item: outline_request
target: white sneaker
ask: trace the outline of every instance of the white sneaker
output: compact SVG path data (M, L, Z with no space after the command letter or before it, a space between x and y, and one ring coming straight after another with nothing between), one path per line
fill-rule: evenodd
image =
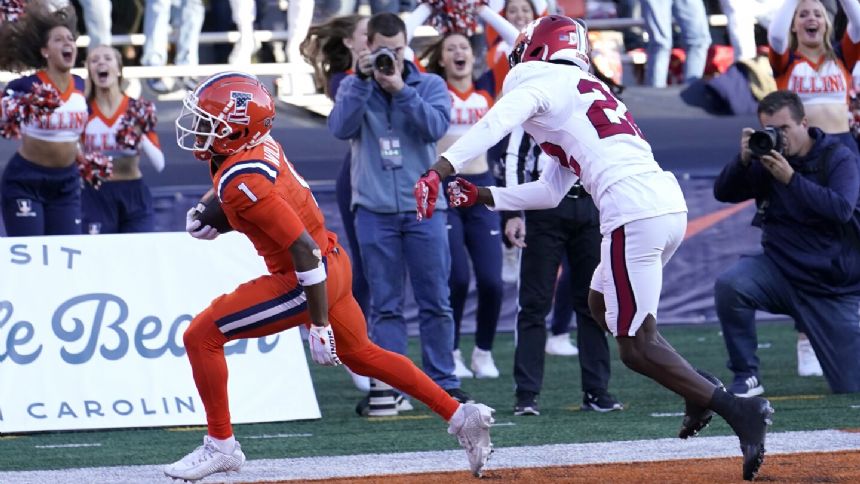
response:
M467 368L463 359L461 351L457 349L453 351L453 357L455 366L454 371L454 375L460 378L474 378L474 374Z
M351 377L353 382L357 389L364 393L368 393L370 390L370 378L366 376L360 375L355 373L351 370L345 365L343 367L347 370Z
M571 343L569 332L557 335L548 335L545 347L545 352L550 355L567 356L575 356L579 353L578 348Z
M461 446L466 450L473 476L480 477L483 468L493 452L493 447L490 437L490 426L494 421L493 417L494 409L482 404L468 404L461 404L449 422L448 433L456 436Z
M414 410L414 406L411 403L410 399L406 397L400 393L396 393L395 400L396 408L398 412L403 412L410 411Z
M520 268L520 259L521 249L517 247L508 248L507 246L503 246L502 273L502 279L504 283L513 284L519 280Z
M476 378L499 378L499 371L494 362L491 351L483 350L477 347L476 346L472 353L471 362L471 370L473 371Z
M797 342L797 370L799 376L823 376L823 371L809 340L806 338L799 338Z
M190 481L197 481L215 473L237 471L241 468L246 459L237 441L233 450L229 455L221 452L211 437L207 435L203 439L203 444L177 462L164 467L163 471L168 477Z

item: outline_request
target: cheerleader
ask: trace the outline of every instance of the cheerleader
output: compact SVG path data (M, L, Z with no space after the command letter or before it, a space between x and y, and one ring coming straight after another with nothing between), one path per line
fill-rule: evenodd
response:
M0 197L6 233L10 236L26 236L72 234L81 234L81 177L75 163L78 152L78 141L87 121L87 107L84 95L84 80L69 73L76 61L76 15L71 6L54 10L43 0L29 0L20 19L0 23L0 70L19 72L40 69L35 73L11 81L5 89L0 116L3 134L8 137L21 137L22 141L16 153L7 164L0 181Z
M84 133L83 140L85 152L99 151L112 158L113 167L111 175L98 189L88 185L84 187L83 196L84 231L91 234L150 232L154 231L154 211L150 190L143 180L140 168L140 153L144 154L157 172L164 170L165 162L154 127L156 123L155 107L150 103L142 100L135 100L122 93L122 64L120 52L110 46L99 46L90 50L86 62L88 74L86 85L90 114Z

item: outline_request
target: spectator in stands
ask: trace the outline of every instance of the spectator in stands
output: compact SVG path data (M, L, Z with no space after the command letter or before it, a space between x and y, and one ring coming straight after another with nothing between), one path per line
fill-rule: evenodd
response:
M111 176L97 189L87 185L83 192L83 210L84 232L91 234L151 232L155 230L155 215L150 190L143 180L139 164L140 154L144 153L155 169L160 173L166 164L154 129L156 120L155 106L148 101L131 99L122 92L122 67L121 54L114 48L107 46L99 46L90 49L86 60L87 72L87 97L90 108L90 116L83 136L84 150L89 151L100 151L112 157L113 169Z
M75 163L78 152L77 144L86 123L87 111L83 79L70 73L76 59L76 15L71 5L54 12L45 0L31 0L26 4L24 14L16 20L0 23L0 70L18 72L39 69L36 73L15 79L6 85L0 116L3 136L23 138L19 149L6 165L0 183L4 224L8 236L81 234L81 177ZM21 117L22 105L32 106L48 104L29 119ZM52 89L53 97L43 91Z
M232 18L236 26L239 34L239 41L236 42L229 56L228 61L231 65L242 64L249 64L256 49L256 42L254 36L254 23L256 16L256 5L252 2L240 0L229 0Z
M168 58L168 33L171 22L171 0L147 0L144 18L144 34L146 38L141 63L147 66L161 66L166 65ZM177 12L178 14L176 48L175 65L198 65L198 54L199 36L203 24L205 11L202 0L179 0ZM146 81L147 87L157 94L162 94L172 91L162 78L151 78ZM197 83L194 76L183 76L173 85L173 89L183 88L193 90Z
M736 375L729 391L739 396L753 396L765 392L760 377L754 311L761 310L793 317L796 325L808 335L832 392L860 392L860 326L857 321L860 301L860 179L857 156L841 144L838 138L810 125L800 97L791 91L777 91L766 96L759 104L758 113L762 126L774 126L783 147L768 151L762 143L751 138L754 129L745 128L741 135L741 154L723 169L714 186L715 197L722 202L738 203L754 198L758 203L762 233L763 254L744 257L716 279L715 302L729 356L729 367Z
M657 87L666 87L671 50L673 46L673 17L681 29L684 46L686 50L686 59L684 67L684 81L689 82L702 77L706 62L708 49L711 43L709 24L704 5L703 0L641 0L642 11L649 37L647 48L646 85Z
M758 55L758 49L755 36L755 23L767 28L776 9L783 4L785 0L720 0L721 10L726 15L729 38L734 51L735 61L752 59Z
M108 0L79 0L82 10L87 34L90 39L89 48L103 45L110 46L112 41L111 28L111 2Z
M432 162L436 154L435 145L448 129L451 104L445 84L438 76L420 73L412 62L404 60L406 44L406 26L396 14L381 13L373 16L368 23L368 49L359 53L356 73L343 80L327 122L335 137L351 141L352 203L355 211L357 235L371 292L371 332L373 341L385 348L405 355L407 348L407 329L404 315L405 281L408 270L419 311L419 325L424 369L431 378L461 401L471 400L460 388L460 381L453 373L454 324L449 299L450 258L444 215L430 223L418 223L411 195L414 181Z
M620 410L624 407L608 390L610 374L610 354L605 332L592 317L588 302L591 278L600 261L601 239L599 214L594 201L578 181L555 208L520 212L506 221L505 234L514 246L522 248L517 321L516 325L517 337L514 363L515 397L514 415L540 415L538 398L541 393L547 343L546 318L553 303L553 292L557 304L564 299L577 313L577 338L583 395L582 409L603 412ZM506 184L508 188L539 179L539 175L547 164L555 163L540 151L533 139L519 126L511 132L507 147ZM569 283L565 286L556 283L560 264L565 256L569 262ZM569 335L564 333L569 346Z
M316 82L330 99L334 100L341 82L349 75L355 72L355 63L358 58L358 53L367 50L367 28L368 18L359 14L333 18L321 24L312 26L307 37L301 46L301 52L306 62L314 67ZM352 265L352 293L367 320L370 316L370 294L356 233L354 214L352 207L352 195L350 161L351 155L348 151L336 180L336 199L343 226L348 240ZM365 392L370 390L368 378L349 371L357 388Z
M857 142L851 133L847 114L850 110L849 91L852 84L848 73L855 67L860 56L860 6L856 0L839 0L849 19L849 27L841 40L841 49L834 49L832 42L833 32L832 19L820 0L787 0L775 14L768 32L768 40L771 46L770 59L778 88L797 92L803 102L809 124L837 137L854 153L858 154ZM800 330L797 343L798 373L802 376L822 375L822 370L805 334Z

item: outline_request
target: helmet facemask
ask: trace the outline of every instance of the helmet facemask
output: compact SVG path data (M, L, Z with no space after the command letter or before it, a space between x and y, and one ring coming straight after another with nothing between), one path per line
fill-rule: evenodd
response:
M177 143L181 149L197 152L213 151L219 154L232 154L230 153L221 153L215 149L215 141L223 139L232 134L232 128L222 119L224 114L220 113L217 117L199 107L197 97L194 92L189 92L183 100L183 107L175 122ZM229 112L232 102L230 101L224 111Z

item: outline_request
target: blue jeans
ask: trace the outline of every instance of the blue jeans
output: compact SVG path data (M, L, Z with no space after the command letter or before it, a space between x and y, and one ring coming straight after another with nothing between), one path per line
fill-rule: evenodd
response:
M707 52L711 42L708 19L702 0L642 0L642 11L649 37L647 48L646 84L655 87L666 87L671 50L673 45L673 17L679 24L682 34L683 43L686 50L685 75L686 83L699 78L703 75L707 57Z
M448 283L451 263L447 237L445 211L437 211L432 218L418 222L415 212L395 213L377 213L358 206L355 215L355 227L371 295L370 327L371 339L382 348L405 355L407 351L408 334L404 316L405 288L407 272L411 280L414 296L417 303L423 367L425 373L444 389L460 388L459 379L453 375L454 365L452 351L454 343L454 328Z
M735 379L745 379L750 376L759 376L759 360L756 355L757 337L755 326L755 311L759 309L775 314L784 314L793 318L798 328L806 333L818 358L831 389L835 393L860 392L860 316L857 311L860 306L860 295L824 295L814 294L794 286L785 277L773 261L763 254L741 258L734 266L717 278L715 285L715 303L729 356L728 368L735 373Z
M141 64L145 65L158 66L167 64L168 53L168 28L171 23L171 13L172 3L177 3L178 22L174 22L178 28L178 34L176 45L175 65L198 65L199 37L204 19L205 11L202 0L147 0L144 17L144 34L146 38Z

